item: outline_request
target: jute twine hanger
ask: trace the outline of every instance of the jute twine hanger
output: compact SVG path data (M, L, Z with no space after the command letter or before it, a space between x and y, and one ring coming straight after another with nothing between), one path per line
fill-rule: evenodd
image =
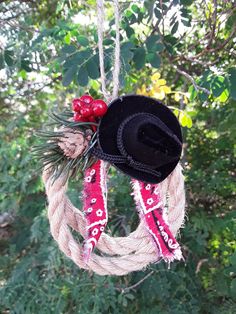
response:
M105 233L103 233L97 245L97 248L100 254L92 253L88 263L84 262L82 244L75 240L72 234L72 229L85 237L86 233L86 222L84 217L84 213L73 205L66 194L68 186L68 182L62 174L53 184L53 174L48 167L43 173L43 179L48 200L48 215L52 236L57 242L61 251L72 260L81 268L90 270L100 275L125 275L133 271L142 270L151 263L158 262L160 259L143 223L141 222L135 231L131 233L126 237L113 237ZM158 186L163 204L167 208L169 228L175 236L184 223L185 211L185 201L184 180L181 166L179 163L174 171L162 182ZM97 0L98 32L98 41L102 91L104 98L108 101L117 97L119 88L120 54L119 23L119 11L118 0L113 0L115 16L116 37L115 46L113 76L113 91L111 95L107 90L106 85L106 78L104 66L103 38L105 14L103 0Z

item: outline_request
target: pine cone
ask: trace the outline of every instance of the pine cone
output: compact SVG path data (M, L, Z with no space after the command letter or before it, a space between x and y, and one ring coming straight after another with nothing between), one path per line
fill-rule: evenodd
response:
M58 145L64 153L64 155L72 159L74 159L81 155L85 151L88 146L89 142L91 138L92 131L88 130L84 133L81 131L73 130L69 128L64 127L62 130L64 134L64 136L59 139Z

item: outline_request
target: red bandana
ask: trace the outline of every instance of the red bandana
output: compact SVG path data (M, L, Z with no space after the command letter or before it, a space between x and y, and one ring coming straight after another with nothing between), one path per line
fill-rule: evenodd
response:
M141 220L144 221L146 228L156 247L160 256L167 261L172 261L175 259L182 259L182 254L179 245L169 229L167 221L167 216L160 197L158 185L144 183L134 179L132 180L133 194ZM96 245L107 223L107 197L106 176L107 174L105 161L99 160L86 170L84 182L84 207L83 209L86 216L87 226L87 236L84 245L84 255L86 263L89 259L92 251Z

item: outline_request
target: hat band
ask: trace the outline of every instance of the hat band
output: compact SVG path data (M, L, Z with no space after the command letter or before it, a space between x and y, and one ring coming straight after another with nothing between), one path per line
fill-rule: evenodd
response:
M144 164L141 163L134 160L131 156L127 155L125 156L115 155L111 155L103 152L101 149L93 147L91 150L91 153L98 158L111 163L116 164L127 164L133 168L158 177L161 177L161 173L158 171L152 169Z

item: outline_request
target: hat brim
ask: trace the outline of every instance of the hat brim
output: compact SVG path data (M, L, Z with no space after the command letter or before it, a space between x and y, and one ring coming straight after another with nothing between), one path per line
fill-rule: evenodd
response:
M120 155L117 145L117 131L122 121L131 115L142 112L154 114L164 123L169 127L182 143L182 135L179 123L176 117L168 107L155 99L140 95L125 95L114 100L109 104L107 112L100 121L98 128L98 144L104 153L115 155ZM147 183L158 183L164 180L175 168L179 161L178 159L175 161L164 165L156 169L154 169L161 173L160 177L150 174L141 171L133 168L127 164L114 164L115 167L131 177Z

